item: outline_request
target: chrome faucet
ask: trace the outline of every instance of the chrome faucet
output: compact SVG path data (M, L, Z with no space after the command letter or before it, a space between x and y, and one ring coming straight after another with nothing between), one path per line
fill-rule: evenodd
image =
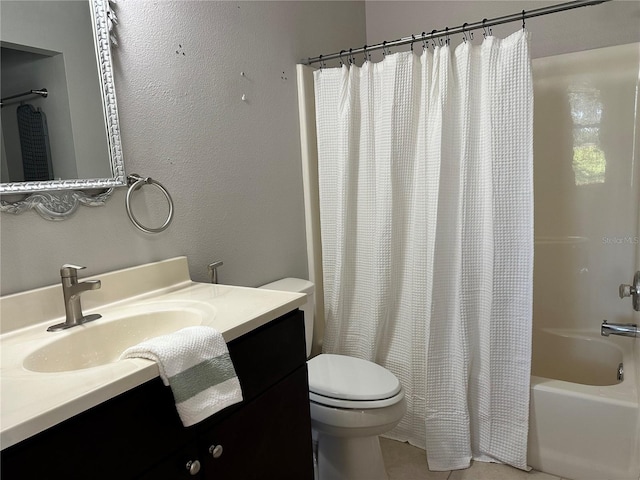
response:
M631 337L640 337L640 332L636 324L610 324L605 320L604 320L601 327L601 336L617 335Z
M90 290L95 290L100 288L101 284L100 280L90 280L83 282L78 282L77 275L77 271L86 267L66 264L61 267L60 271L65 307L66 321L62 323L48 327L47 331L57 331L66 329L92 321L99 319L102 315L94 314L84 316L82 312L80 297L81 293Z

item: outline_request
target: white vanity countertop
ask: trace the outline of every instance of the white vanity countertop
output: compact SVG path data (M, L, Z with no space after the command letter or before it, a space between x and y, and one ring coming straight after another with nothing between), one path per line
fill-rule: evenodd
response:
M63 316L49 316L38 302L60 296L57 303L62 304L62 293L59 285L0 298L0 310L5 333L0 336L1 357L0 372L1 403L0 408L0 446L4 449L160 375L155 362L142 359L127 359L80 370L43 373L24 369L23 361L31 352L76 329L90 328L101 320L60 332L46 332L47 327L64 320ZM204 311L215 313L202 324L216 328L229 342L303 305L306 299L302 294L233 286L196 283L189 279L186 257L178 258L95 276L103 282L100 298L85 302L93 292L87 292L83 298L84 313L102 313L105 318L113 311L126 311L128 307L139 310L145 306L176 305L186 302ZM140 287L140 279L152 274L152 291ZM20 315L22 324L38 322L18 329L15 315ZM135 285L131 289L126 288L131 278ZM132 297L125 297L127 290L136 294ZM116 286L120 291L115 295L111 286Z

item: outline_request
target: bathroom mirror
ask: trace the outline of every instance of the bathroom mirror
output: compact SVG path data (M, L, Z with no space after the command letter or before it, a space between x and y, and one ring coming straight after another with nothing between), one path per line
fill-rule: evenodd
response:
M126 186L111 57L112 30L115 17L108 0L68 1L49 0L37 1L3 0L1 6L0 40L2 68L1 84L2 108L2 161L0 175L0 208L3 212L21 213L32 208L49 220L63 219L75 211L79 204L92 206L105 204L114 187Z

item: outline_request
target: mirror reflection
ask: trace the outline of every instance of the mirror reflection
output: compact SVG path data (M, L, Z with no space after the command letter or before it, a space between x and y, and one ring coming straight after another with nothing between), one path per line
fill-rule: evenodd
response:
M1 130L2 138L0 179L2 183L81 179L113 178L103 107L100 78L92 29L92 11L88 1L3 1L1 7L0 43L1 49Z

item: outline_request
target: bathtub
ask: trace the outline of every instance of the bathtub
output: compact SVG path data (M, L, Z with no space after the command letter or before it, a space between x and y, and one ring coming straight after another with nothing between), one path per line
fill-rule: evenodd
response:
M534 330L533 342L528 462L536 470L575 480L638 480L640 476L640 424L637 363L635 358L640 340L620 337L601 337L598 332L560 329ZM617 375L620 362L624 367L624 379L618 382Z

